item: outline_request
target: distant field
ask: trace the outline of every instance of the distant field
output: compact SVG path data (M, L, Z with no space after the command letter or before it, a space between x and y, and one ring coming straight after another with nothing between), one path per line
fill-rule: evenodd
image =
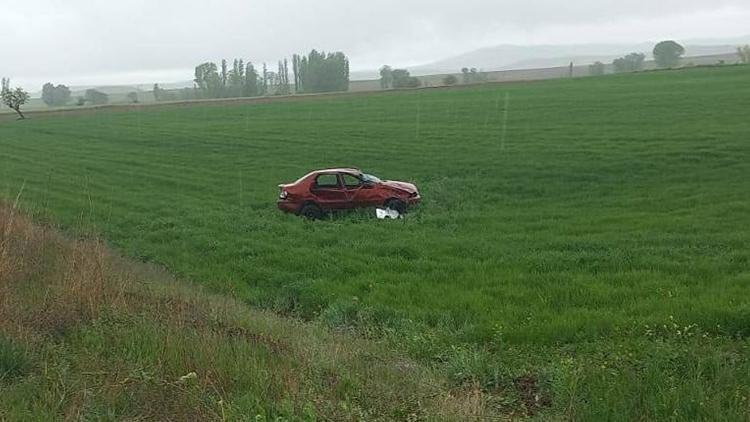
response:
M750 69L746 66L626 75L444 90L427 90L236 105L203 104L144 108L0 123L0 196L13 199L25 183L20 203L38 219L63 223L72 230L95 230L131 256L155 263L251 304L387 340L416 358L440 367L457 384L497 393L526 374L539 389L536 401L520 401L545 415L584 420L717 418L745 420L750 409L750 181ZM355 165L382 177L415 182L421 188L425 203L403 221L381 222L362 212L312 224L275 210L278 183L293 181L312 168ZM503 129L504 101L509 98L507 128Z

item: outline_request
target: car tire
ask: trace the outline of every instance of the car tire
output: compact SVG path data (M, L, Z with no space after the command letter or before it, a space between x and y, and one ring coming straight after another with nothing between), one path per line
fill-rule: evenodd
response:
M317 220L323 217L323 213L321 209L318 205L313 203L309 203L302 206L300 210L299 215L309 220Z
M405 214L407 209L406 203L398 199L393 198L386 201L385 206L385 207L396 211L400 214Z

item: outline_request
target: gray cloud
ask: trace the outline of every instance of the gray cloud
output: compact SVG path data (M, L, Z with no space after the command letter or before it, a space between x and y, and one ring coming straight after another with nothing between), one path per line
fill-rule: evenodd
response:
M744 35L750 15L750 4L745 0L578 0L570 2L555 0L464 0L460 1L422 0L381 0L377 2L358 2L350 0L290 0L262 1L214 0L210 2L187 0L131 0L124 2L97 0L36 0L4 5L0 18L4 34L0 39L0 48L3 52L0 73L31 87L48 80L65 83L110 83L177 79L190 79L190 69L200 61L242 57L256 62L269 61L313 48L344 51L349 54L354 69L371 68L383 63L408 65L431 61L473 49L496 44L634 42L670 37L683 38Z

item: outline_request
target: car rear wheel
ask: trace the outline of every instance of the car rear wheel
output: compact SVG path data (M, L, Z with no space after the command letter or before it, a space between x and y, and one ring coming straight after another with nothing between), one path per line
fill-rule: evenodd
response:
M303 206L300 211L299 215L306 218L310 220L316 220L322 218L323 213L320 207L315 204L309 203Z
M394 198L395 199L390 199L385 203L385 207L396 211L400 214L404 214L405 213L407 208L406 204L402 201Z

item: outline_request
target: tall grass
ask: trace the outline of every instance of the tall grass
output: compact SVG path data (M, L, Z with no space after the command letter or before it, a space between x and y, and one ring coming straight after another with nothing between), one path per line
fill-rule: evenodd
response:
M322 327L251 310L231 298L209 295L196 286L180 283L160 268L127 261L110 252L101 241L65 238L51 228L35 226L11 207L0 207L0 396L0 420L35 419L240 420L331 420L452 419L490 415L498 411L486 407L479 389L474 394L451 389L447 380L428 368L376 344L345 335L329 333Z

